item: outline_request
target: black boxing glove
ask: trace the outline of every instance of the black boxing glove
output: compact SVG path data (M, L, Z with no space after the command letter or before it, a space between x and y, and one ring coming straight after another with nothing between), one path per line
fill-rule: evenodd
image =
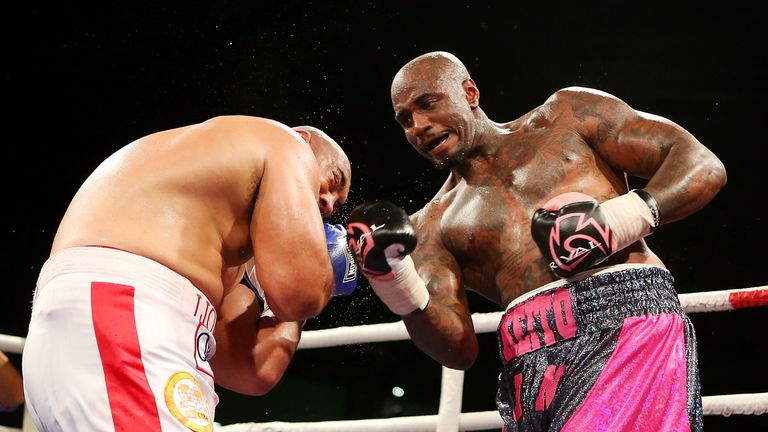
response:
M646 191L638 190L613 198L599 205L594 198L581 193L573 192L558 195L550 200L534 213L531 226L532 236L553 272L560 277L566 278L596 266L606 260L610 255L649 234L659 224L659 212L654 199Z
M375 292L394 314L405 315L417 310L424 310L429 300L429 294L424 283L418 275L409 254L414 250L417 244L417 236L406 212L395 204L387 201L377 201L356 206L346 221L347 241L361 272L366 276Z
M377 201L360 205L353 209L346 223L347 237L350 248L356 256L360 269L366 276L381 279L391 279L394 275L388 259L401 258L413 251L417 244L417 236L406 212L395 204L385 201Z

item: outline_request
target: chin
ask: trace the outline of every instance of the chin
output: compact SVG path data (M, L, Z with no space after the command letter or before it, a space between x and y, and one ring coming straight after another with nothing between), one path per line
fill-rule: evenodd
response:
M444 158L440 160L434 160L435 166L441 169L449 170L455 168L466 160L464 152L460 152L455 154L449 155Z

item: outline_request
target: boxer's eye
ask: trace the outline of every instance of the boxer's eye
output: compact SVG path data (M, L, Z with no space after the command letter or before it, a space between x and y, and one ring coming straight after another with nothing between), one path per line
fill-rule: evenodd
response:
M407 128L409 127L411 122L411 118L410 114L406 113L401 113L396 116L396 120L403 128Z
M342 176L338 169L335 169L332 173L332 177L329 186L330 189L333 189L341 185L342 177Z

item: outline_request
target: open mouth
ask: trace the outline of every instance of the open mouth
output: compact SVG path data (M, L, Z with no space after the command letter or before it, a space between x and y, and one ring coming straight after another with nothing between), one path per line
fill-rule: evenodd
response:
M428 140L423 142L423 146L426 151L430 152L433 150L445 141L446 141L449 136L448 132L444 133L436 136Z

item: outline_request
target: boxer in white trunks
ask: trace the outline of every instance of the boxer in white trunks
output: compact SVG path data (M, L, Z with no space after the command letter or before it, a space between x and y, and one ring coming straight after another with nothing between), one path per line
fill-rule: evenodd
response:
M34 297L32 315L22 359L26 402L33 421L40 431L212 431L218 399L213 384L247 395L265 394L280 380L299 343L302 322L319 314L334 293L334 260L350 255L331 252L331 245L345 244L343 230L324 229L323 217L331 215L348 197L352 167L339 145L321 130L307 126L292 128L268 119L244 116L221 116L197 124L147 135L112 154L90 175L73 198L55 236L50 256L41 270ZM240 283L248 260L272 312L264 315L253 290Z

